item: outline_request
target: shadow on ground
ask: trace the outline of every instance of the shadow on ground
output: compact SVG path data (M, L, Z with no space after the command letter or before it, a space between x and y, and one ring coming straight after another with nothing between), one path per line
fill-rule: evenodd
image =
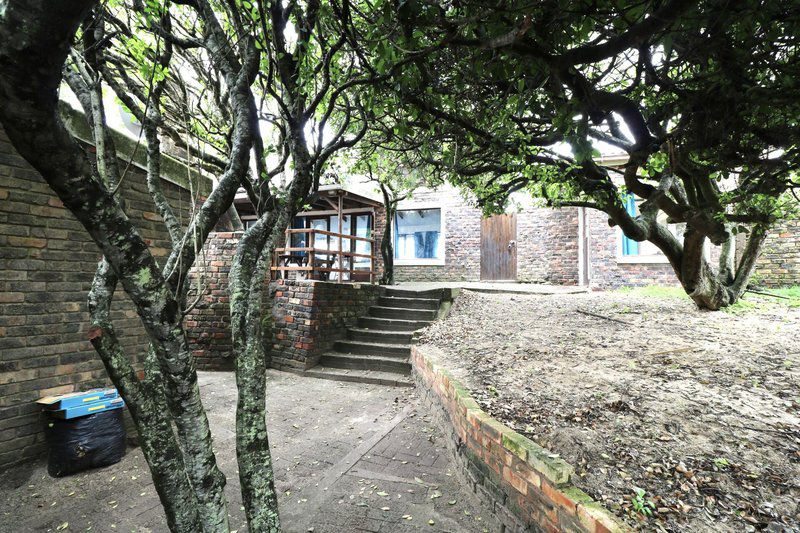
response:
M269 371L268 418L284 532L404 532L408 531L497 532L500 527L482 512L473 494L461 485L441 437L422 412L417 411L412 389L327 381ZM114 466L60 479L49 478L44 462L33 463L0 475L0 532L23 531L166 532L163 514L140 449L131 448L123 461ZM200 373L201 390L211 424L218 462L227 477L232 527L242 533L246 530L238 487L234 427L236 390L232 373Z

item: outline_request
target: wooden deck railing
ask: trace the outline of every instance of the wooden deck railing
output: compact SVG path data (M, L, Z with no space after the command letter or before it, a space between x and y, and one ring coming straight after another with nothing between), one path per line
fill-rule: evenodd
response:
M294 228L286 230L285 246L275 249L271 269L273 279L286 278L292 272L302 279L333 280L342 282L367 281L359 278L368 278L369 283L375 283L375 239L343 234L312 228ZM292 236L296 234L307 234L304 247L292 247ZM361 241L370 243L369 254L356 253L354 243ZM354 259L365 258L369 259L369 268L355 268ZM321 236L326 244L325 249L316 246ZM338 241L337 249L330 246Z

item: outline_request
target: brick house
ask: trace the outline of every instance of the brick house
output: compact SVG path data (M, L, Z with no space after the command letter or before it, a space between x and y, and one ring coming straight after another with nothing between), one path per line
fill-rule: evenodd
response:
M449 185L435 189L420 189L398 205L398 212L394 221L395 281L480 281L509 280L524 282L587 286L600 289L657 284L677 286L678 282L665 256L650 242L637 243L625 237L619 228L610 226L604 212L586 208L548 209L529 196L517 195L506 214L485 218L471 199ZM771 231L759 260L755 280L766 287L800 284L800 220L786 220ZM383 210L379 208L375 214L374 236L378 242L386 226ZM718 256L718 248L709 244L707 254L712 263ZM633 214L637 213L639 203L631 199L626 207ZM677 224L669 224L670 229L679 236L683 228ZM383 268L377 257L377 270Z

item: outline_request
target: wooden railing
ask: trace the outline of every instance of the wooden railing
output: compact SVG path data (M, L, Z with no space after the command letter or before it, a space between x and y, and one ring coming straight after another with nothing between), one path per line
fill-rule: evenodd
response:
M301 279L332 280L343 282L368 281L375 284L375 239L360 237L311 228L286 229L285 247L275 249L271 269L273 279L287 278L291 272ZM292 247L292 236L296 234L306 234L305 245L301 247ZM359 242L369 242L370 254L356 253L354 243ZM355 268L354 259L365 258L369 259L369 268ZM316 245L320 237L324 237L326 248L318 248ZM335 242L338 238L338 249L331 249L331 241Z

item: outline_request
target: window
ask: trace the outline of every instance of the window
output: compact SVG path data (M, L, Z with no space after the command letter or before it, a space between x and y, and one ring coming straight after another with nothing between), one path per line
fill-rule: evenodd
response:
M350 254L357 254L367 257L355 257L351 255L346 255L341 258L341 265L343 269L349 270L352 266L352 270L370 270L371 265L372 243L367 241L342 238L341 242L344 251ZM339 255L329 254L322 252L339 250L340 237L322 234L314 234L314 249L318 251L315 256L315 266L326 268L339 268ZM342 234L366 238L373 238L373 218L371 214L345 214L342 221ZM306 227L333 233L339 233L339 219L337 215L330 215L313 218L307 217L296 217L292 227L302 228ZM310 245L305 242L306 234L298 233L293 236L293 246L305 247ZM331 272L328 279L333 280L339 280L339 272ZM342 273L342 280L350 280L350 273Z
M418 263L442 262L444 258L444 245L442 235L442 217L440 209L415 209L413 210L398 210L395 216L395 257L399 262Z
M363 238L372 238L372 230L371 215L356 215L355 236ZM361 255L372 255L372 243L366 241L354 240L355 253ZM369 270L371 263L369 257L353 257L354 269Z
M654 244L648 241L638 242L627 237L620 230L621 240L621 247L619 260L622 262L666 262L667 258L663 254ZM668 218L665 213L659 212L657 219L658 222L666 225L669 230L680 240L682 238L685 227L684 223L678 224L668 223ZM636 200L635 196L629 195L626 201L626 210L631 216L635 216L639 215L639 205L641 202Z

